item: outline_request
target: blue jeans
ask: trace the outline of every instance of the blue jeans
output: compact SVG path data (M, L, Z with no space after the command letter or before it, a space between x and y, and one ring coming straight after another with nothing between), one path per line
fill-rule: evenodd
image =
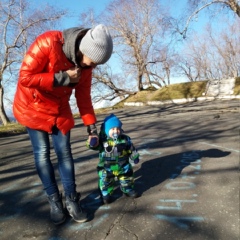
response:
M51 195L55 193L59 193L53 165L50 159L50 148L49 133L44 131L27 128L28 133L32 144L36 169L39 176L41 180L47 195ZM71 150L70 139L70 130L66 135L62 134L60 130L54 127L51 135L54 149L57 156L58 162L58 169L65 195L69 195L75 192L76 190L74 164Z

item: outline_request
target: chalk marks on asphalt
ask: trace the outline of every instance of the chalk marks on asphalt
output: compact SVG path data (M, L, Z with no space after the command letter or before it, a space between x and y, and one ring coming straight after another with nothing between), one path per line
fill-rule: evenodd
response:
M77 231L87 229L93 229L97 227L101 224L108 219L110 210L111 210L111 206L107 205L102 205L102 201L100 197L100 194L96 193L92 193L88 196L89 200L83 207L88 209L91 210L96 211L96 210L100 211L100 215L100 217L96 218L92 221L79 224L73 224L71 220L67 225L68 228L74 231ZM120 197L120 195L118 196L117 194L113 194L114 197ZM103 213L101 213L102 212L103 210Z
M0 203L2 208L7 209L7 214L1 214L0 217L0 222L5 222L10 220L15 219L21 215L28 208L29 198L25 199L26 194L27 195L32 194L38 195L34 197L35 201L37 199L41 199L45 197L42 193L37 186L41 186L42 185L38 182L33 182L26 188L22 190L20 190L23 186L23 180L21 181L17 181L17 183L13 184L2 189L1 190L0 192L2 196L1 203ZM2 197L6 195L8 197Z
M157 206L157 209L164 210L182 210L182 203L194 203L198 201L194 199L185 200L175 199L161 199L159 200L162 204L166 203L170 203L172 204L173 202L173 206Z
M181 191L193 190L197 187L195 183L192 182L201 171L201 161L199 151L190 151L192 152L183 153L178 165L176 166L175 170L170 177L170 182L167 182L164 187L170 191L178 192L178 198L174 199L159 199L160 204L156 206L157 210L161 211L161 214L155 214L154 217L158 220L165 221L169 222L182 229L188 229L190 225L196 222L203 222L204 218L201 216L181 216L181 212L185 209L183 206L187 206L190 204L196 204L198 195L194 193L188 199L184 199L179 198ZM141 156L143 155L160 156L162 152L156 151L152 152L152 151L148 146L149 143L153 143L157 141L157 139L143 139L143 144L141 149L139 152ZM190 174L185 172L181 174L181 171L186 167L187 167L193 170ZM179 216L173 216L177 212Z
M140 155L140 157L148 155L154 156L158 156L161 155L161 152L157 151L154 151L148 147L148 144L153 143L157 141L157 139L151 139L141 138L141 146L137 147L140 149L138 151Z
M214 144L210 144L206 142L200 142L198 143L204 144L209 146L223 149L228 150L232 152L234 152L239 153L240 151L235 149L229 148L224 147L219 145Z
M204 218L202 217L197 216L195 217L196 216L186 217L176 217L168 216L159 214L155 216L157 217L156 218L160 220L164 220L174 224L180 228L184 229L188 229L190 227L188 227L190 223L195 222L200 222L204 221Z
M193 151L188 153L183 153L182 158L181 156L180 164L175 168L176 172L172 174L170 178L170 182L166 183L164 187L170 191L178 191L178 198L174 199L159 199L160 205L156 206L156 209L161 211L161 214L156 214L155 217L156 219L166 221L175 225L180 228L184 229L188 229L190 224L194 222L201 222L205 219L201 216L181 216L181 211L186 210L183 208L189 206L189 204L193 204L197 203L197 199L198 195L193 193L188 199L185 198L181 199L181 191L192 190L196 188L196 184L191 181L197 177L193 175L199 174L201 169L201 161L199 153L197 151ZM180 171L187 166L195 171L189 174L187 173L179 174L179 170ZM179 216L174 216L172 215L177 212Z
M72 220L71 222L70 220L67 225L65 226L74 231L86 230L89 229L93 229L97 227L103 222L108 219L109 214L107 213L105 213L101 215L98 219L94 220L94 223L93 221L89 222L87 222L79 224L73 224Z
M228 148L220 145L208 143L203 141L198 142L195 137L183 137L179 138L173 138L165 139L163 143L173 143L186 141L190 141L195 142L206 145L213 147L214 147L227 150L233 152L240 153L240 150L231 148ZM145 143L153 143L159 141L159 139L146 139L148 138L144 139L145 138L141 139Z
M140 155L140 156L149 155L153 156L157 156L161 155L161 153L157 151L152 151L148 149L142 149L138 151Z

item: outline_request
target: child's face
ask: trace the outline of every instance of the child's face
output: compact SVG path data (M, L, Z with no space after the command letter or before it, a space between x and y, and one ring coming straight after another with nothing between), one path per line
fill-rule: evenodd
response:
M116 138L114 136L115 134L120 135L121 131L121 129L117 127L113 127L115 128L111 128L109 131L109 137L114 138Z

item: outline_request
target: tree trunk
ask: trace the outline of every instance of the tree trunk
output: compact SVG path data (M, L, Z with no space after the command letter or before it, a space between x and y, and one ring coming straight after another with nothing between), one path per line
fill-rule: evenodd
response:
M142 74L138 76L138 91L142 91L143 89L142 78Z
M146 66L145 66L144 70L145 72L146 80L148 87L151 87L152 85L148 72Z
M4 107L3 100L4 91L2 86L0 84L0 119L1 119L4 126L6 126L9 122L10 124L10 121L6 114Z
M228 4L231 9L238 15L239 18L240 16L240 4L239 6L238 1L234 0L229 0L227 4Z

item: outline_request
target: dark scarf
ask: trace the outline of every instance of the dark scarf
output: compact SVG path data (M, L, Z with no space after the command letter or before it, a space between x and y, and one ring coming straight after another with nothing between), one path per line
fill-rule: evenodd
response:
M75 47L77 39L78 36L81 31L85 29L84 28L80 28L76 27L74 28L70 28L63 31L63 35L64 41L63 50L67 58L76 65L77 65L77 63L75 51Z

